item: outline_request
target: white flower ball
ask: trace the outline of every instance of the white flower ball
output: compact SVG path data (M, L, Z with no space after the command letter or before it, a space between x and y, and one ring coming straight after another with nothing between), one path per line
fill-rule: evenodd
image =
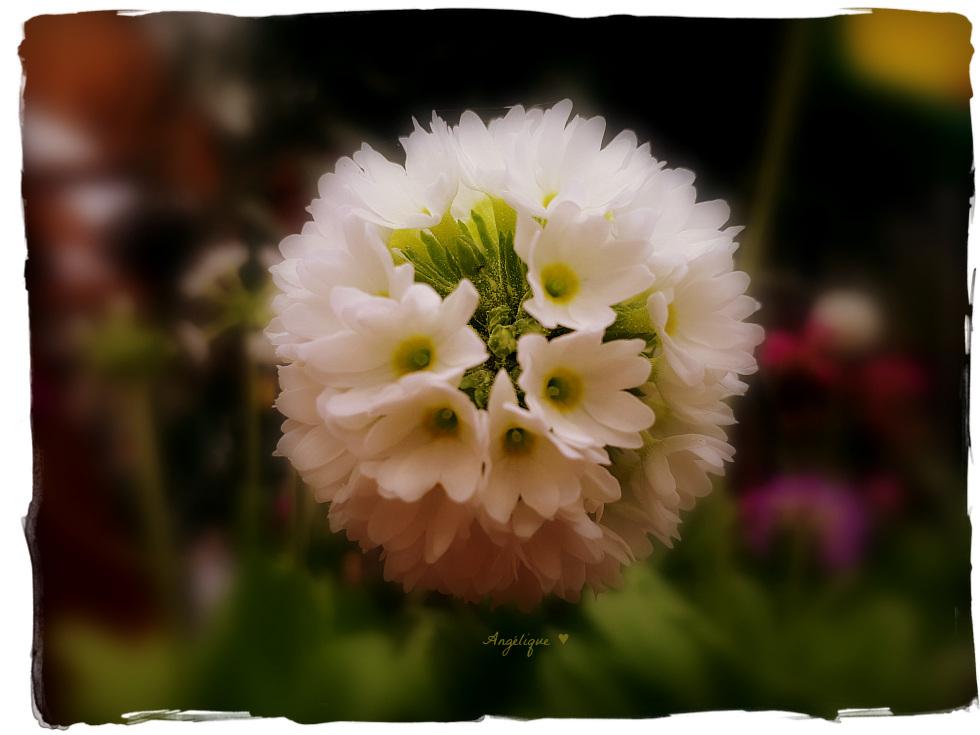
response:
M745 294L749 278L733 268L736 228L722 229L729 211L724 202L697 202L691 172L667 169L626 131L603 147L604 119L572 117L567 99L546 111L517 108L486 125L470 111L452 128L434 114L428 131L418 124L403 142L405 165L387 160L367 145L323 177L310 224L281 243L284 260L270 269L280 290L268 334L283 362L278 408L286 417L277 453L289 459L320 501L328 503L330 524L367 550L380 547L388 580L473 600L514 601L525 611L550 594L575 602L586 584L596 593L622 584L621 568L651 553L650 535L669 545L676 536L681 513L711 489L710 474L721 474L734 453L721 427L735 421L725 399L746 389L738 376L752 372L763 329L744 321L759 305Z

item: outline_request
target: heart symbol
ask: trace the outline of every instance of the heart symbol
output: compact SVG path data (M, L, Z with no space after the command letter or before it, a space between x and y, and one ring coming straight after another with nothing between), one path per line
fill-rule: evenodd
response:
M568 634L563 633L558 635L558 637L562 644L565 644L568 638Z

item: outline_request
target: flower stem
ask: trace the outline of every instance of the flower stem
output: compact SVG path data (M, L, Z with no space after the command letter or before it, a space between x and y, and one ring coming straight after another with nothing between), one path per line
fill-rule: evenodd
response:
M740 267L749 274L755 274L764 260L765 252L770 240L770 234L791 138L797 115L801 91L804 85L810 41L806 20L791 21L789 31L784 40L783 62L780 66L781 73L776 83L757 183L748 218L748 225L739 252Z
M133 433L138 460L138 483L145 531L148 543L148 549L165 615L172 624L177 625L180 619L178 580L178 566L173 541L173 536L165 493L165 486L153 418L151 385L146 380L139 380L127 387L127 392L130 427Z
M309 547L312 528L311 502L315 502L310 493L304 492L295 469L290 465L287 471L287 475L283 483L283 488L289 500L290 511L288 528L285 543L286 554L298 568L305 568L307 551Z
M310 546L315 515L316 501L311 493L305 491L298 480L295 470L291 470L291 477L292 485L295 490L295 513L296 525L294 533L294 551L297 565L303 569L307 568L307 556Z
M258 542L260 508L261 504L260 489L260 459L259 455L261 424L260 390L258 368L253 357L244 349L244 378L245 390L243 432L244 469L241 504L239 508L239 532L243 551L247 553L255 550Z

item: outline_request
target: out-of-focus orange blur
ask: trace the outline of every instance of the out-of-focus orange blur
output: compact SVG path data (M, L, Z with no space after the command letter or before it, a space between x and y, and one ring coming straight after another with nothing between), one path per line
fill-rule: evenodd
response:
M930 98L966 101L972 96L969 69L973 50L970 42L971 24L967 18L951 13L912 13L905 11L877 10L872 14L849 15L845 22L844 35L846 52L856 72L884 86Z

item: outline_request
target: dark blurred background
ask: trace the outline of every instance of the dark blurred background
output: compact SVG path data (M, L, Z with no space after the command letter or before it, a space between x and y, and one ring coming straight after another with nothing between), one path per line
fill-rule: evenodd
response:
M535 13L471 11L362 12L248 19L192 12L123 17L104 12L32 18L24 27L24 178L36 481L27 530L35 577L34 695L47 724L119 722L124 712L161 709L242 711L309 722L340 720L460 720L490 714L523 717L643 717L717 709L788 710L831 719L842 708L888 707L904 714L964 707L978 696L970 592L970 525L967 513L967 238L974 161L969 104L970 22L958 15L896 11L818 19L771 20L626 17L575 19ZM398 139L436 111L453 125L465 108L496 117L513 104L549 106L567 96L582 116L604 115L610 135L629 127L669 166L694 169L700 199L725 198L743 231L737 264L751 275L767 334L747 396L736 400L735 465L681 525L682 541L626 571L624 588L575 605L551 600L528 615L387 584L379 561L327 528L326 515L284 460L272 456L279 433L275 355L262 336L274 290L267 273L282 237L301 229L319 177L365 142L401 161ZM551 638L530 657L481 645L493 632Z

